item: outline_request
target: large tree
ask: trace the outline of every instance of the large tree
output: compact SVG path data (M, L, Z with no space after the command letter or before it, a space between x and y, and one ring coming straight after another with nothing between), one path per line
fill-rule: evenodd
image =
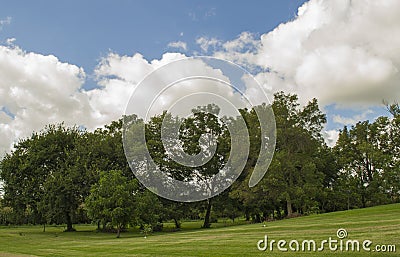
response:
M254 113L250 112L246 114L246 121L249 128L252 145L249 161L244 174L234 186L231 196L240 199L248 210L244 210L248 214L253 213L258 221L264 216L270 214L274 215L274 209L280 214L282 203L285 203L284 210L288 216L292 216L294 209L299 212L309 212L318 206L317 197L321 192L325 175L323 171L324 164L320 164L320 157L324 150L324 144L321 132L326 119L325 115L320 111L316 98L309 102L304 107L300 107L297 96L280 92L274 94L274 100L272 104L276 122L276 145L273 159L264 177L256 187L248 189L248 181L255 164L254 160L258 159L260 129Z
M15 221L19 223L67 223L67 231L73 231L72 223L77 220L77 210L84 210L84 199L89 195L90 187L99 180L99 171L116 169L123 170L125 175L133 178L126 161L121 140L122 128L122 119L93 132L88 132L80 127L67 127L62 124L48 126L41 132L33 133L31 137L21 140L14 146L15 150L5 156L1 163L0 177L3 181L5 204L13 208L16 217ZM78 221L88 222L84 214Z
M112 170L107 172L102 172L100 175L100 179L97 183L93 185L90 191L90 194L85 201L89 216L94 220L100 220L105 223L110 223L117 228L117 236L119 239L121 230L129 223L131 222L134 216L135 206L135 199L138 192L138 184L136 180L131 180L124 176L121 171L116 170Z
M393 200L398 191L399 172L398 157L398 130L397 118L395 117L391 120L387 117L379 117L373 122L365 121L361 121L350 128L345 127L340 133L338 141L334 148L340 165L340 172L344 182L347 186L347 193L356 195L360 200L359 204L353 203L352 207L364 207L387 203Z
M229 134L226 126L218 116L220 110L218 106L209 104L211 105L202 106L192 110L192 115L182 119L174 117L167 113L152 118L146 126L146 138L147 146L153 159L159 168L173 178L179 180L187 182L192 182L200 188L207 188L211 195L216 190L211 182L211 178L223 168L229 154ZM184 165L178 163L171 158L171 153L178 157L182 149L186 155L195 156L202 152L204 154L199 161L209 158L204 164L198 166ZM179 124L178 137L170 136L164 137L164 143L161 139L161 135L163 122L169 122L169 129ZM203 227L207 228L210 227L210 219L212 207L212 199L208 198L205 202L205 211ZM212 152L214 142L216 142L215 153ZM175 218L180 214L175 212ZM177 220L175 225L179 226Z
M42 223L51 222L62 223L67 223L67 231L73 230L72 225L74 216L82 197L84 191L89 189L86 183L86 174L81 170L76 168L76 161L81 155L76 152L77 147L80 143L80 140L85 132L76 127L67 128L62 124L57 125L49 125L42 131L38 133L33 133L30 138L22 140L15 145L15 150L11 153L6 155L1 164L1 177L4 182L4 193L5 201L14 209L18 216L22 216L27 213L29 213L30 222Z

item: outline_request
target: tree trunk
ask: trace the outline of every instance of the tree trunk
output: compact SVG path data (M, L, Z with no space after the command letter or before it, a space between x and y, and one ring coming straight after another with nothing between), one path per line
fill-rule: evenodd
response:
M102 224L102 230L103 232L106 231L106 227L107 223L104 219L103 221Z
M348 194L347 199L347 210L350 210L350 194Z
M290 197L287 197L287 215L288 217L292 217L293 212L292 207L292 203Z
M47 231L46 230L46 223L43 223L43 232Z
M280 207L279 207L276 209L277 213L277 217L278 219L282 219L282 211Z
M180 229L181 227L181 225L178 219L176 218L174 218L174 221L176 229Z
M362 204L362 208L366 208L366 202L365 189L364 190L363 188L364 192L362 192L361 197Z
M245 216L246 221L250 221L250 214L248 209L246 207Z
M72 220L71 216L69 212L67 212L65 213L66 217L66 221L67 227L66 232L76 231L73 228L72 224Z
M210 228L211 224L210 223L211 205L212 206L211 202L211 198L210 198L208 199L207 200L207 206L206 213L204 221L203 228Z
M121 230L120 226L117 226L117 238L120 238L120 230Z

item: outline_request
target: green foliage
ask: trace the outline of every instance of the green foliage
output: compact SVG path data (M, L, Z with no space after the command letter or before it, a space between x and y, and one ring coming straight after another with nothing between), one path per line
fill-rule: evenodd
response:
M210 179L222 169L227 160L230 151L229 142L229 134L226 126L218 117L219 107L215 105L209 105L192 109L192 116L182 119L174 118L169 114L165 112L161 115L152 118L146 126L146 138L147 146L153 159L160 169L174 178L179 180L195 182L200 187L206 186L212 193L213 189ZM162 123L164 122L179 124L179 142L175 140L167 142L171 145L181 145L184 152L192 156L199 154L202 150L207 149L205 152L206 158L212 143L211 139L201 140L202 136L207 133L217 141L216 151L209 161L202 165L197 167L188 167L177 163L171 159L163 145L161 138ZM210 218L212 202L209 198L205 203L206 205L203 227L210 227ZM175 212L176 225L179 227L178 216Z
M153 117L146 124L135 115L127 116L91 133L78 127L66 127L62 124L52 125L16 143L12 152L7 154L0 162L0 177L3 185L0 209L0 224L67 224L67 231L73 231L73 223L97 222L99 227L116 229L118 234L129 226L151 227L152 231L162 230L163 222L170 221L179 230L184 219L204 219L202 227L210 227L212 219L227 218L234 220L244 215L246 219L255 222L292 216L334 211L400 202L400 117L398 104L386 105L392 117L380 117L374 121L361 121L350 128L344 127L334 148L330 148L324 143L322 132L327 117L320 110L316 98L301 107L296 95L280 92L275 95L272 105L276 121L276 146L273 159L264 177L257 186L249 188L249 181L258 160L266 156L259 156L262 142L261 123L258 119L257 111L270 107L264 104L250 109L239 110L247 126L250 142L249 155L243 172L232 186L219 195L199 203L180 203L160 198L139 184L127 163L122 142L123 122L134 125L124 135L135 140L138 135L137 130L145 126L146 143L152 158L159 168L171 177L183 181L190 181L213 190L210 179L224 167L231 153L231 137L227 126L236 126L235 119L218 119L219 107L214 104L196 108L190 117L177 118L166 112L161 115ZM168 144L174 146L179 145L186 154L193 156L204 150L211 155L212 137L216 143L215 152L203 166L189 167L173 161L161 140L162 122L178 126L177 137L166 138ZM145 146L132 144L132 150L138 157L136 161L143 162L142 167L146 167ZM211 138L204 137L207 133Z
M31 137L20 141L14 146L15 150L4 157L0 164L0 176L3 182L4 198L4 204L13 208L15 217L14 222L18 224L27 223L46 223L67 224L67 231L73 230L72 225L78 218L76 213L81 210L79 222L88 222L80 207L89 193L91 187L99 178L99 170L121 169L128 173L128 168L123 151L121 136L122 121L117 121L103 129L90 133L77 127L66 128L63 124L47 126L44 130L38 133L33 133Z
M320 111L316 100L314 99L301 109L296 95L286 95L282 92L275 94L272 106L274 111L277 131L274 157L265 176L255 188L247 188L248 180L254 165L254 161L258 156L253 156L259 152L259 132L256 125L254 112L244 113L247 118L253 150L250 159L251 163L247 165L246 178L234 185L231 196L241 200L247 212L251 212L255 217L255 221L259 222L269 216L276 217L281 217L281 209L285 211L288 216L292 215L294 210L301 213L307 213L314 212L316 207L318 208L317 196L321 194L325 176L323 170L325 166L320 159L324 146L321 131L326 120L325 115Z
M3 207L0 203L0 224L4 225L8 225L14 223L13 216L14 216L14 212L12 208L7 206L5 206Z
M4 182L4 199L6 203L14 209L18 220L21 222L42 223L48 221L59 223L67 223L67 229L72 231L72 217L79 204L80 196L89 188L84 186L86 178L79 170L75 168L74 163L78 155L75 150L83 133L77 127L66 128L62 124L58 125L50 125L43 131L39 133L34 133L32 137L21 141L16 145L13 153L5 156L1 163L1 177Z
M148 234L149 234L153 231L152 226L148 224L144 224L141 230L141 231L144 235L145 238L147 238Z
M344 196L349 208L366 207L398 201L400 192L399 186L400 169L398 156L399 142L398 137L400 136L398 123L399 117L395 116L391 121L386 117L381 117L372 123L368 121L359 122L354 126L349 129L346 126L340 133L339 138L334 150L338 159L340 170L340 178L333 184L336 191L341 192L346 192L348 196ZM358 202L353 200L358 198Z
M110 223L117 228L117 237L119 237L121 231L131 220L134 214L136 201L135 200L136 195L138 192L138 185L136 180L130 180L124 176L121 171L113 170L107 172L101 172L99 182L92 186L90 193L85 202L89 217L95 220L100 221L104 224Z
M161 219L163 212L162 206L157 196L153 193L148 190L145 190L136 195L137 202L136 205L136 210L135 223L142 227L147 224L152 226L156 231L161 229L158 223Z

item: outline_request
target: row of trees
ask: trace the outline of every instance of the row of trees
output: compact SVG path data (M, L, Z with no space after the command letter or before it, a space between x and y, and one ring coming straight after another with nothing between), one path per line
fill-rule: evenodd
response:
M192 203L175 202L156 196L140 184L131 171L125 157L122 141L123 120L113 122L104 128L91 132L75 127L66 127L62 125L48 125L46 129L18 142L11 153L7 154L0 163L0 177L3 182L3 196L0 207L0 223L27 224L54 224L66 224L66 231L72 231L74 223L96 223L102 230L114 230L118 233L129 225L162 229L162 222L172 220L178 229L183 219L204 219L203 227L209 227L213 219L220 217L235 218L242 216L255 222L304 214L333 211L370 206L400 201L400 113L397 105L388 106L391 117L381 117L371 123L367 121L360 122L350 128L344 127L340 134L337 144L332 148L326 146L321 133L326 120L315 98L303 107L299 106L297 95L276 93L272 105L275 115L277 132L274 156L266 174L257 186L249 188L248 184L260 152L261 132L256 110L240 110L250 135L250 151L244 170L233 185L217 196L202 202ZM216 116L219 110L217 106L210 105L196 109L192 117L180 120L180 146L188 155L196 155L203 150L201 136L206 132L213 136L217 143L215 154L207 163L199 167L188 167L172 161L161 140L161 126L164 119L175 119L167 113L154 117L146 124L146 143L153 159L159 168L174 178L183 181L206 181L221 169L229 157L231 145L230 135L225 124ZM124 117L132 123L144 123L135 116ZM266 108L265 104L254 108Z

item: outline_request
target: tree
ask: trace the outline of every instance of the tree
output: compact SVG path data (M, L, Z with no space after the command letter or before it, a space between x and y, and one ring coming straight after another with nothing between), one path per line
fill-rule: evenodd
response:
M3 206L1 197L0 199L0 223L1 225L5 225L12 224L13 222L13 210L11 207L7 206Z
M41 135L42 140L38 141L41 145L42 154L40 155L41 163L37 163L46 171L46 179L43 184L43 194L39 202L39 206L41 211L44 215L48 222L63 223L67 225L66 231L74 231L73 226L75 216L79 206L83 201L83 197L90 187L86 184L87 179L85 170L80 169L76 164L79 163L79 159L83 157L77 150L82 136L85 132L76 127L67 128L62 125L49 126ZM33 169L38 166L32 166Z
M41 151L33 150L35 148L40 148L36 142L39 138L39 134L33 134L31 138L21 140L13 147L16 149L12 152L5 155L1 162L0 177L3 182L4 197L3 204L12 208L13 209L14 221L18 224L30 222L34 224L44 222L42 213L39 212L38 204L43 194L43 185L46 178L47 174L43 166L34 168L32 164L41 162ZM26 218L26 210L31 209L31 215Z
M164 216L163 209L161 203L156 195L150 191L146 189L136 194L135 214L135 218L134 223L139 225L142 229L146 225L150 225L153 231L158 231L162 230L162 224L160 224L163 214Z
M400 156L400 105L396 103L391 105L391 114L394 116L390 120L386 118L382 117L376 121L384 120L381 124L383 123L384 125L380 125L380 140L384 154L389 156L390 160L386 164L385 168L385 172L383 175L383 179L384 187L390 198L392 202L400 202L400 159L397 157Z
M386 107L387 111L395 117L399 116L400 114L400 105L396 102L392 104L390 104L386 101L384 99L383 103Z
M348 193L357 195L360 199L360 204L351 207L364 207L387 203L393 200L393 193L398 195L398 183L399 179L398 172L398 158L396 154L398 147L396 117L391 121L386 117L379 117L373 122L365 121L361 121L349 129L346 127L341 131L337 143L334 148L340 164L340 171L347 179L346 184Z
M274 158L266 175L265 182L267 187L274 187L281 193L279 198L286 201L286 207L287 215L291 216L293 212L293 205L299 212L308 212L312 208L316 206L316 197L322 187L322 182L324 178L323 172L317 169L317 156L323 145L323 140L321 132L326 119L325 115L319 109L316 98L312 100L300 110L297 95L286 95L282 92L274 94L274 101L272 106L274 111L277 127L277 141ZM276 187L278 181L279 186Z
M190 214L194 207L193 203L178 202L170 200L163 198L160 199L162 206L162 211L163 217L162 215L163 220L172 220L174 221L175 229L178 230L181 228L181 221L183 218L187 218L191 219Z
M215 139L217 143L217 148L212 158L202 166L189 169L190 171L190 177L207 185L211 192L214 190L209 182L212 176L218 173L224 166L227 160L229 148L227 145L228 134L226 125L222 124L217 115L219 114L219 107L215 105L207 105L209 106L199 107L191 112L193 112L193 116L185 119L181 131L181 138L185 152L192 155L198 154L203 149L207 149L208 152L211 147L211 140L206 140L201 143L200 138L204 133L210 133ZM203 227L205 228L209 228L211 224L210 220L212 205L212 198L208 198L206 201L206 214L205 212Z
M259 119L261 119L263 123L273 120L272 117L265 116L270 113L270 106L263 104L250 109L243 109L239 110L242 117L244 118L249 134L250 143L249 154L246 164L242 173L232 186L229 194L231 198L235 199L239 202L248 222L252 218L254 222L261 222L262 218L267 216L270 214L274 215L274 210L280 208L277 200L277 196L273 196L273 194L267 192L260 185L253 187L249 187L250 178L254 172L254 167L256 166L259 159L264 157L260 156L261 142L262 144L261 136L261 123ZM264 116L257 117L260 112ZM268 169L263 165L261 169ZM266 134L271 134L274 132L270 132Z
M123 177L122 171L114 170L107 172L101 172L99 182L93 185L89 195L85 202L89 217L90 217L94 220L100 220L106 223L110 222L117 230L117 238L119 238L121 230L132 220L135 209L135 196L138 190L138 185L136 180L130 180L124 176Z
M79 141L85 132L77 127L66 128L62 123L58 125L49 125L42 131L38 133L33 133L30 138L21 140L15 147L16 150L9 154L2 160L1 167L1 177L4 182L5 196L5 200L15 211L18 216L23 217L28 213L32 223L42 223L51 222L67 224L67 231L72 231L73 218L87 186L85 173L76 167L77 160L82 157L76 151ZM22 222L27 224L27 219Z
M191 181L195 186L206 189L210 196L215 190L211 182L211 178L223 168L229 153L229 136L226 125L218 118L219 110L218 106L209 104L192 110L192 116L182 119L176 118L165 112L162 115L153 117L146 126L146 142L152 158L159 168L173 178L182 181ZM205 154L200 161L210 158L205 164L199 166L193 167L189 165L183 165L176 162L170 157L171 153L176 154L177 157L182 153L178 151L176 146L180 146L184 153L191 156L195 156L202 152ZM166 138L167 150L161 139L162 123L166 121L172 124L182 124L179 127L179 137L175 137L171 136ZM203 227L207 228L210 227L210 218L212 206L212 199L208 198L205 202L205 215ZM212 156L213 140L214 139L216 143L215 153ZM209 136L204 137L205 133Z
M244 173L233 187L231 195L241 200L245 206L247 214L253 213L256 221L260 221L262 216L275 215L275 211L280 218L282 206L288 216L292 216L294 211L306 213L314 211L318 207L317 196L321 193L324 176L323 170L325 165L320 163L319 158L324 150L324 144L321 132L326 119L325 115L320 111L316 99L312 100L301 109L296 95L286 94L279 92L274 95L274 100L272 104L276 122L276 145L273 159L264 177L256 187L248 188L249 177L258 157L260 138L260 129L254 111L244 112L247 125L250 132L251 148L250 157Z

